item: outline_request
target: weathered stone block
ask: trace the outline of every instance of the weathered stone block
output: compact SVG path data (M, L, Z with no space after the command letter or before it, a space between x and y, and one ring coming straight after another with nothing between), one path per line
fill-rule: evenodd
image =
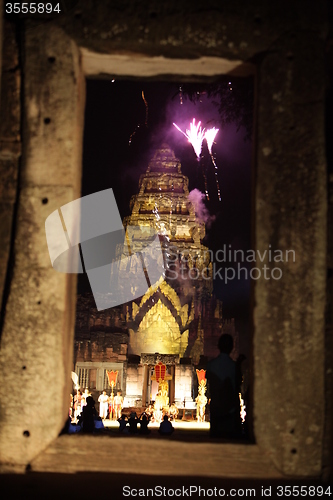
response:
M259 91L258 142L261 146L258 152L256 213L256 248L262 252L269 247L285 251L292 248L295 252L295 262L274 263L264 262L271 267L278 266L282 272L281 280L257 280L255 287L254 375L255 379L254 410L255 416L254 429L257 442L264 448L269 450L276 465L286 474L317 475L321 469L321 462L324 416L324 325L326 262L326 175L325 169L323 114L323 66L320 62L322 52L321 41L301 38L293 56L288 56L287 47L293 43L284 40L274 53L266 56L261 64L259 78ZM313 59L313 65L309 65L309 52Z
M1 110L0 133L0 137L2 141L10 141L12 142L20 140L20 130L21 126L20 117L20 94L21 78L19 68L14 71L3 71L1 87Z
M75 192L74 188L70 186L66 187L49 185L43 186L24 187L19 195L21 201L18 212L18 223L17 236L25 245L16 254L17 263L25 267L35 266L49 269L51 265L50 257L47 244L45 229L45 222L48 216L63 205L73 200L75 196ZM58 274L58 270L53 272Z
M61 73L53 72L53 90L59 87L71 106L58 103L58 114L66 116L70 126L64 131L60 120L53 148L47 150L48 145L43 134L38 134L35 124L39 117L44 118L44 98L49 92L46 72L41 67L45 62L38 52L29 51L33 39L41 47L47 47L42 40L61 40L61 33L41 25L37 35L34 30L25 32L27 50L25 79L26 107L25 133L26 153L24 157L18 211L17 230L15 235L14 250L15 262L8 300L6 304L0 356L1 374L1 398L5 398L7 393L12 395L9 404L1 409L1 427L0 434L1 462L26 464L58 435L68 415L69 396L72 384L70 378L73 360L73 338L77 275L57 273L51 266L46 242L44 225L46 217L61 205L78 197L80 192L83 98L77 49L68 42L65 51L62 40L59 49L67 53L67 73L63 64L64 75L71 73L66 80ZM67 140L68 133L76 146L60 148L59 139ZM34 154L30 154L32 146L36 148ZM14 428L13 415L17 415ZM41 408L40 397L41 393L43 402ZM37 73L39 80L38 87L36 81ZM52 64L46 57L46 64Z
M42 25L27 31L25 43L26 70L25 81L25 113L27 124L26 132L28 136L26 155L26 162L34 168L23 168L23 181L32 184L73 186L78 187L74 197L79 197L80 191L81 170L73 158L81 158L82 152L80 147L83 131L83 115L85 94L84 79L80 72L79 54L77 49L63 31L52 26Z
M16 199L17 186L18 168L18 159L14 157L1 158L1 151L0 154L0 175L1 179L0 190L0 199L4 202L9 202L13 204Z
M0 203L0 239L1 243L0 248L0 297L2 300L2 294L4 289L7 272L7 268L9 260L9 256L11 237L13 217L13 205L10 203Z

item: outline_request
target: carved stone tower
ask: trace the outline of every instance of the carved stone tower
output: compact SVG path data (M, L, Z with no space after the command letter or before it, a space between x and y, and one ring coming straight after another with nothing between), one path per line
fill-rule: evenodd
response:
M209 251L201 242L205 235L205 225L197 219L194 206L189 199L188 179L181 171L181 166L173 151L166 145L162 145L155 153L148 166L146 174L142 175L139 182L139 193L131 198L132 214L124 219L124 227L134 226L153 228L159 235L163 251L165 274L157 283L153 283L142 299L127 305L126 316L130 334L129 352L133 354L149 353L172 354L184 355L189 345L189 329L195 318L200 318L204 301L212 297L212 268ZM201 327L192 349L188 354L197 361L203 352L204 344Z

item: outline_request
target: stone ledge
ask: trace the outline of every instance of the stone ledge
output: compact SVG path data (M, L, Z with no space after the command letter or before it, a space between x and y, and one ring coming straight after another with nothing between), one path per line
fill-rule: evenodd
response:
M155 457L158 452L158 460L154 460L154 467L150 468L149 473L156 475L197 476L199 467L201 476L235 478L280 478L284 477L274 466L270 460L257 445L236 444L192 443L173 440L149 439L131 437L122 437L65 435L59 437L55 442L30 463L32 472L75 473L86 471L95 472L109 472L147 474L147 461L143 457Z

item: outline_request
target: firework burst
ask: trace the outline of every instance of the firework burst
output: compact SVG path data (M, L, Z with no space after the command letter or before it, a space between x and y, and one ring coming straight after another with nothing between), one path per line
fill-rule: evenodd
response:
M202 144L205 136L205 129L201 129L201 122L200 120L196 126L195 121L195 117L190 124L190 129L186 129L186 133L181 130L177 124L173 123L177 130L179 130L188 140L191 144L199 161L201 153L202 148Z
M212 151L212 147L216 136L219 130L214 127L206 130L201 128L201 120L195 125L195 117L190 124L190 129L186 129L186 132L183 132L177 124L173 123L176 129L184 135L188 140L191 144L195 152L198 162L200 159L202 148L203 140L206 140L208 150L214 167L215 179L217 188L218 198L221 202L221 195L218 177L218 168L214 157ZM207 184L207 179L205 171L202 165L202 171L204 179L205 187L205 191L206 199L209 200L209 196Z
M216 136L219 130L214 127L213 128L206 130L204 137L207 143L207 145L210 155L212 155L212 146L214 142Z

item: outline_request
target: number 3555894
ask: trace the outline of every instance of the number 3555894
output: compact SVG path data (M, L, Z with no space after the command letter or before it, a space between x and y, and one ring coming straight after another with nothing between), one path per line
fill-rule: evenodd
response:
M50 14L53 12L60 13L61 11L59 3L53 6L52 3L40 3L42 2L34 3L26 2L20 3L22 2L16 2L12 3L8 1L5 5L5 12L8 14L36 14L34 13L44 14L45 13Z

